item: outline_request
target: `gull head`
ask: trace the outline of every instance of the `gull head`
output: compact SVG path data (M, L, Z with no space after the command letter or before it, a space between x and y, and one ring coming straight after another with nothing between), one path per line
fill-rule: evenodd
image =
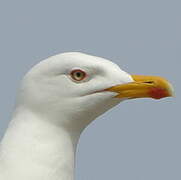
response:
M106 59L85 54L76 52L58 54L43 61L42 61L31 69L25 76L21 86L17 106L20 108L26 108L38 114L53 123L60 124L68 128L77 128L82 129L98 116L108 110L122 101L126 99L149 97L156 99L171 96L173 91L169 82L163 78L155 76L145 76L131 75L120 69L120 67L114 63Z

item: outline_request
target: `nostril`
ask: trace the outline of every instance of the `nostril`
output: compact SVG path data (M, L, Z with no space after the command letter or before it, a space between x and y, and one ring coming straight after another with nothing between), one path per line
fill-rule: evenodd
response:
M154 84L154 81L146 81L143 83L150 84Z

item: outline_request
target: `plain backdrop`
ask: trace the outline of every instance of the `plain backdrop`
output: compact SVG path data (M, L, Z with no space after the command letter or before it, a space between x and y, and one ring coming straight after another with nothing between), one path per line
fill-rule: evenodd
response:
M181 111L180 107L181 87L180 83L181 71L181 1L173 0L93 0L33 0L29 1L25 0L0 0L0 84L0 136L2 137L10 120L14 105L17 91L20 81L26 72L34 65L43 59L55 54L67 51L79 51L107 58L118 64L124 70L132 74L157 75L164 76L172 82L176 92L176 97L163 99L158 101L149 99L142 99L125 101L96 120L82 134L78 148L76 166L76 180L181 180L181 121L180 117Z

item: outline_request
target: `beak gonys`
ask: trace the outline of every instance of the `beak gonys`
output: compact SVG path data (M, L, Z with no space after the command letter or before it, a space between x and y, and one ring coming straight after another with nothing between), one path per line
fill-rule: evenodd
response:
M125 98L129 99L138 98L148 98L161 99L161 98L173 96L173 89L170 83L165 79L161 77L157 76L151 76L137 75L133 75L131 76L134 81L129 83L117 85L106 89L106 91L109 91L118 93L118 95L116 95L116 98Z

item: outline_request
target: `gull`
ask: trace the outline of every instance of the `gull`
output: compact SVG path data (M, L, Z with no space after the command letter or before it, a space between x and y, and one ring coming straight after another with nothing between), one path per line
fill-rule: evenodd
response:
M77 52L68 52L59 54L42 61L31 69L25 76L22 81L17 98L15 109L8 127L0 145L0 180L74 180L74 174L75 154L78 141L82 131L84 130L86 126L99 116L122 101L135 98L151 98L158 99L171 96L173 95L173 89L170 83L164 78L156 76L131 75L120 69L118 65L106 59Z

